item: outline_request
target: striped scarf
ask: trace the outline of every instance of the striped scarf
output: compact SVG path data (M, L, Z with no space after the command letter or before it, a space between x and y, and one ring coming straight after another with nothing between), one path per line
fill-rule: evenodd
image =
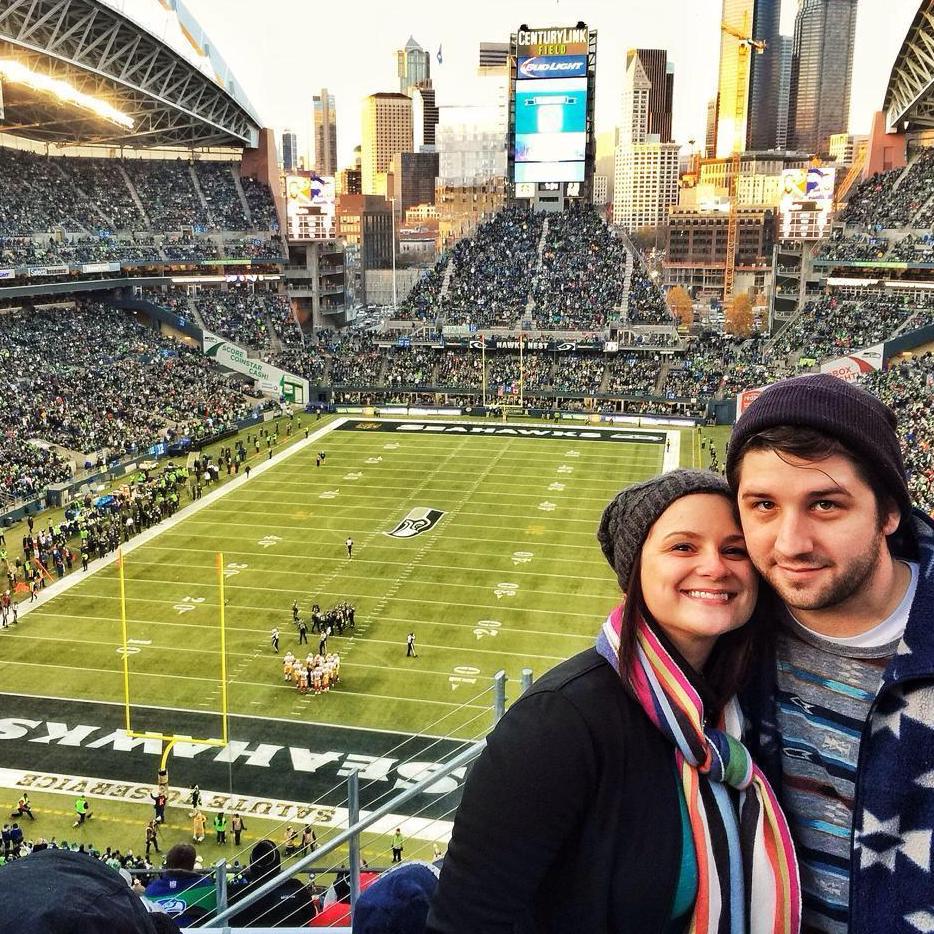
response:
M735 698L729 703L716 728L705 725L703 705L699 695L652 629L640 617L637 622L637 655L629 685L651 722L674 744L677 769L681 778L697 858L698 889L688 934L798 934L800 928L801 894L797 863L788 825L769 783L738 738L741 734L741 715ZM597 639L597 651L618 671L622 605L609 615ZM725 786L739 790L739 814Z

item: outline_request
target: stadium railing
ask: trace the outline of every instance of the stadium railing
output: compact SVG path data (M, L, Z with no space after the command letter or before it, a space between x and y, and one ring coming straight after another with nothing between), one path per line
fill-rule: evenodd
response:
M304 872L335 872L337 865L321 870L323 859L347 844L350 887L350 912L351 916L360 893L360 877L362 866L360 835L389 816L398 814L401 806L424 793L433 785L471 764L485 748L486 740L484 736L464 743L465 748L440 765L426 765L424 777L417 779L413 785L388 798L383 794L381 804L374 808L370 805L364 814L360 806L360 771L354 770L347 779L347 793L348 827L233 903L228 900L228 863L224 860L219 860L214 869L217 914L198 925L182 929L189 934L195 934L206 929L221 929L227 934L244 934L257 931L298 932L307 930L307 926L259 928L254 923L248 928L237 928L236 918L242 911L274 892L282 883ZM469 707L479 698L491 693L492 725L496 724L506 711L506 673L500 670L493 677L492 689L487 689L464 703L460 710ZM532 670L522 669L521 692L525 692L532 684ZM450 816L456 811L457 804L440 818L424 818L426 826ZM351 934L351 927L327 926L335 934ZM405 819L417 820L421 811ZM456 791L460 790L464 780L460 778Z

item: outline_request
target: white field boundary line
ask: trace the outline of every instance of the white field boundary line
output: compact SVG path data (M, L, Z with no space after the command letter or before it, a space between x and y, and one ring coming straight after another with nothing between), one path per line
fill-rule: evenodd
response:
M170 517L142 532L120 547L124 556L130 554L164 532L173 529L185 520L196 515L251 480L244 473L183 508ZM116 562L117 552L90 561L88 572L74 572L40 590L38 602L23 601L20 605L19 614L21 618L45 603L68 591L93 575ZM250 469L253 477L261 475L300 451L312 445L345 422L347 418L338 418L312 433L307 438L298 440L269 459Z
M670 430L666 432L666 439L665 452L663 458L662 473L666 473L676 469L680 466L681 430Z
M411 739L424 738L436 740L447 740L463 743L463 738L452 736L424 733L413 733L382 728L330 723L322 721L303 721L304 726L340 730L349 730L359 732L369 732L402 737L407 741ZM97 700L1 690L0 697L7 696L41 700L50 700L68 704L102 705L116 707L123 709L125 704L121 701ZM229 719L252 720L275 723L295 724L292 718L232 712L227 715ZM151 704L141 705L147 709L173 713L189 713L204 716L205 710L183 707L169 707ZM486 707L480 706L485 711Z
M79 791L92 800L141 804L152 790L151 784L27 770L0 768L0 787L18 791L25 790L74 797ZM203 800L212 802L218 809L231 807L235 803L239 811L248 815L283 823L288 820L314 823L319 829L346 830L349 825L348 808L227 793L202 789ZM407 837L428 841L445 842L450 838L453 822L441 819L422 818L391 814L374 823L366 832L381 835L392 834L398 826ZM188 788L168 788L172 799L169 807L187 812L191 807L187 802ZM119 795L105 793L111 789L119 789L124 792ZM368 812L361 810L361 817Z
M508 626L503 626L497 631L504 633L534 637L584 639L592 643L595 639L592 633L574 633L563 630L558 631L538 630ZM474 630L477 626L477 622L465 623L456 623L424 618L381 616L379 622L395 622L456 629ZM165 626L194 630L217 631L214 627L200 623L162 620L151 620L134 618L132 622L140 627L151 626ZM91 616L76 614L53 614L42 610L35 615L48 619L60 620L64 619L91 622L119 622L119 618L96 615ZM227 626L230 633L258 634L265 635L269 632L266 628L255 628L244 626ZM255 658L255 653L230 653ZM49 641L57 641L53 638L28 636L24 633L22 638L49 638ZM285 646L291 644L286 640L282 640ZM0 697L5 692L0 689ZM342 661L342 665L351 663Z

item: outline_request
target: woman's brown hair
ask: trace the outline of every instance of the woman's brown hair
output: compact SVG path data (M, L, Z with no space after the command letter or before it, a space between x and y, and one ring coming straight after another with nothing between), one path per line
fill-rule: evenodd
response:
M774 635L778 609L778 601L770 587L760 579L759 597L752 616L746 624L718 638L703 671L698 673L705 689L705 715L714 722L729 700L746 686L758 654L767 650ZM625 685L629 686L631 673L637 657L637 613L664 639L669 648L674 648L645 606L641 585L641 548L635 559L631 577L625 592L626 597L622 615L619 651L619 672ZM685 674L690 675L691 668L684 661Z

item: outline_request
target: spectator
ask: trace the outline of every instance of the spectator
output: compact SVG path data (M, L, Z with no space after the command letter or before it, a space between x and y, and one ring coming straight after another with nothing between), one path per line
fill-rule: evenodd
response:
M232 922L239 927L298 927L308 924L316 914L311 896L307 888L294 877L283 881L272 891L234 915ZM255 845L251 853L251 861L244 874L244 882L231 888L231 904L235 905L275 876L281 871L281 858L275 843L265 838Z
M181 843L173 845L166 854L164 871L145 887L145 897L172 917L180 927L190 926L215 912L216 906L216 888L210 876L195 872L196 850L191 844Z

